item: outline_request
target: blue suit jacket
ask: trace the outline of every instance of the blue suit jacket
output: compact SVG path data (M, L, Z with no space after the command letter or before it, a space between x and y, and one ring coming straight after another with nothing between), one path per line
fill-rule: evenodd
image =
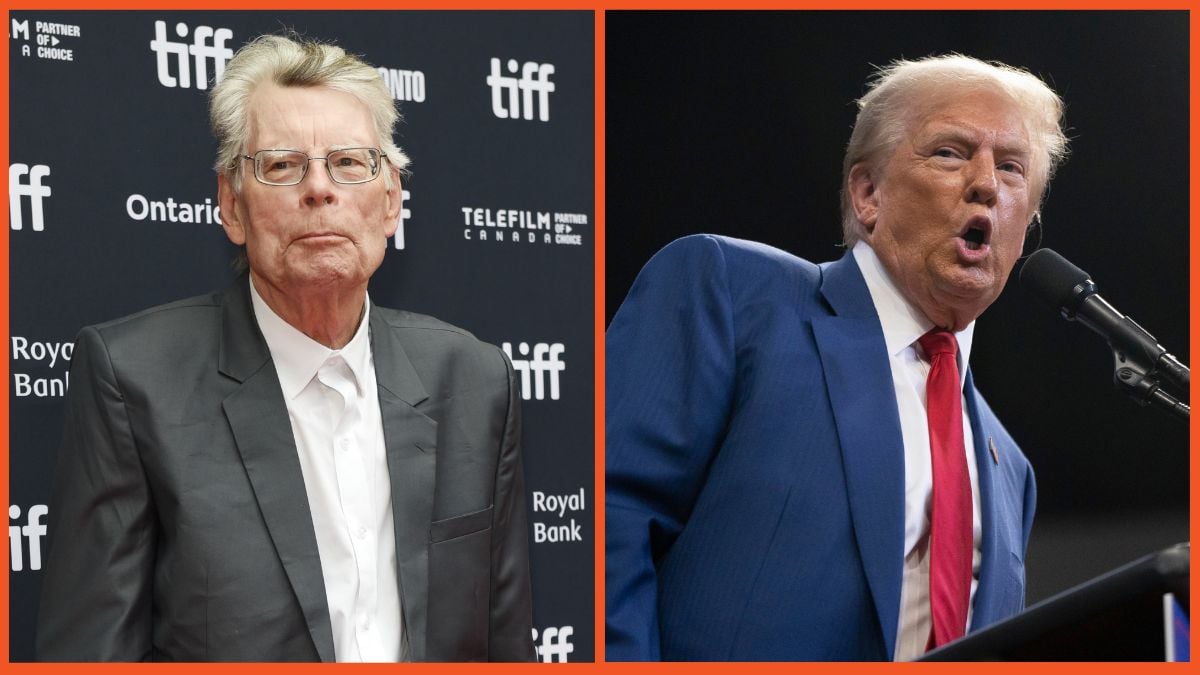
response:
M659 252L644 268L607 332L606 567L607 659L615 660L888 660L894 654L904 551L904 450L883 333L867 287L852 255L818 266L762 244L704 235L680 239ZM974 630L1022 610L1024 599L1024 554L1034 512L1035 490L1032 468L976 390L968 370L964 395L974 433L982 511L982 561L972 624Z

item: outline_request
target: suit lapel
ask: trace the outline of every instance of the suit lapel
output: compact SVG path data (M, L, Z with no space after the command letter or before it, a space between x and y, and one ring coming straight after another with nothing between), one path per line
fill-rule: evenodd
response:
M240 386L223 401L223 408L270 536L302 610L314 644L322 661L335 661L332 632L315 533L293 434L278 378L268 348L257 327L250 302L248 280L244 275L224 295L219 370L239 382Z
M415 408L428 397L412 364L380 310L372 305L370 316L370 331L390 479L397 554L397 563L405 627L408 638L410 660L421 661L426 658L428 602L428 542L433 510L436 460L437 423Z
M968 418L972 427L980 496L982 549L978 588L974 602L972 626L985 625L997 621L992 605L997 592L1012 581L1002 573L1008 567L1004 557L1009 550L1019 550L1015 542L1007 541L1004 536L1006 528L1000 527L997 517L1004 511L997 502L995 461L988 446L990 439L998 434L983 424L979 409L978 394L974 387L972 374L968 368L965 385Z
M852 255L848 252L840 261L824 265L821 290L836 316L814 318L812 322L841 446L851 517L857 542L888 655L894 654L902 573L904 521L904 451L889 362L882 331L867 288Z

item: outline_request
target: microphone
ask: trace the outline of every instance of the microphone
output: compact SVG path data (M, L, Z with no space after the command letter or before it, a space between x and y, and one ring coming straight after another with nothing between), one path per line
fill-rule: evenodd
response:
M1189 386L1190 370L1162 347L1153 336L1130 318L1122 314L1099 295L1090 275L1050 249L1043 248L1033 253L1026 262L1020 274L1021 286L1059 311L1065 319L1079 321L1105 338L1114 351L1117 384L1139 399L1155 399L1173 406L1183 405L1157 388L1156 375L1186 392Z

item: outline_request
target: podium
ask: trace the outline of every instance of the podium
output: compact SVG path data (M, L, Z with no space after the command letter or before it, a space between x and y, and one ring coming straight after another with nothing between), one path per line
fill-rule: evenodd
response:
M1190 543L1176 545L1146 556L1034 605L1017 615L930 652L922 657L921 661L1168 661L1168 650L1187 655Z

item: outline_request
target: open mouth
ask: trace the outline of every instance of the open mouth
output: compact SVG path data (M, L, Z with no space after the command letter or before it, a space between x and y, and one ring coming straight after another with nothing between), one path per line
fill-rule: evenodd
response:
M975 228L971 228L964 234L963 238L969 250L979 250L985 242L985 234L982 229Z
M967 249L973 251L978 251L989 243L991 226L990 221L986 218L981 217L971 218L961 236Z

